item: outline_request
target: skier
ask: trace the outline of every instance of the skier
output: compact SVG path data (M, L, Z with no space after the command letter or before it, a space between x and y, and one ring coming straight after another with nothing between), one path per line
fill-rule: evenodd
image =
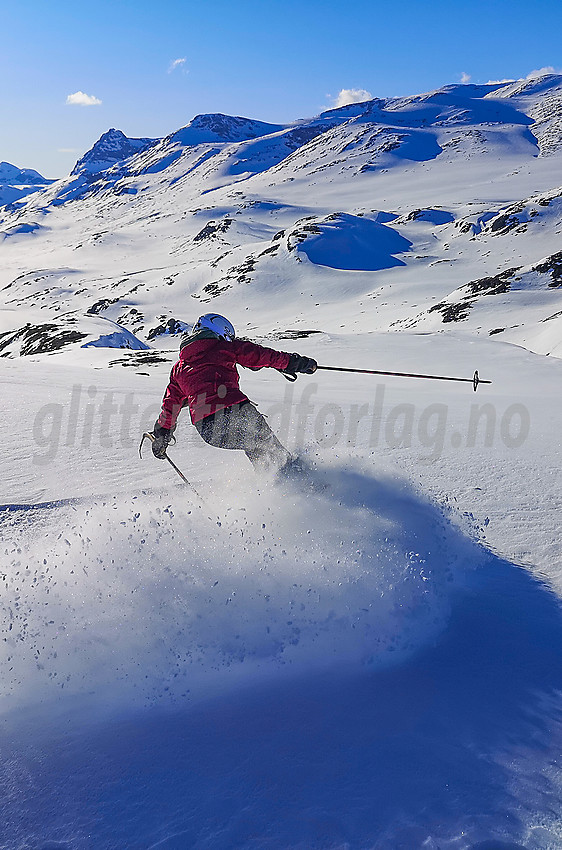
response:
M302 466L277 439L263 416L240 389L236 364L255 370L270 367L294 376L298 373L313 374L318 366L315 360L298 354L288 354L235 338L235 329L227 318L211 312L200 317L189 334L183 336L180 346L180 357L171 370L170 380L163 399L161 413L153 428L152 451L156 458L165 460L167 447L172 440L178 414L185 405L189 407L192 422L203 439L212 446L228 449L242 449L257 470L282 474L302 471Z

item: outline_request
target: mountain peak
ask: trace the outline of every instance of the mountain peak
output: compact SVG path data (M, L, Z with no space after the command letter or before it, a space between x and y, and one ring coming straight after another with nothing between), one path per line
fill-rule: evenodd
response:
M93 146L82 158L78 160L72 172L73 175L88 173L94 174L104 170L148 148L157 140L150 138L129 138L120 130L110 127L97 141Z
M284 125L273 124L238 116L230 116L220 113L198 114L185 126L171 135L168 140L178 142L183 145L194 145L204 143L245 141L278 132L284 129Z
M381 109L385 106L386 101L379 98L373 98L365 101L349 104L324 111L319 115L317 120L325 120L338 119L339 121L371 114Z
M501 91L494 95L489 96L508 98L520 96L545 95L556 92L562 88L562 74L549 73L547 73L521 80L509 81L501 86Z
M3 160L0 164L0 185L14 184L25 185L37 185L51 182L33 169L21 169Z

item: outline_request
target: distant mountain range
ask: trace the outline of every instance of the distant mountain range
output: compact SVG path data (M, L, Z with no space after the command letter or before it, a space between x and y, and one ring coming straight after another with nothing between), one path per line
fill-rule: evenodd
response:
M47 179L33 169L21 169L7 162L0 162L0 207L4 205L11 204L22 199L31 193L47 187L47 186L56 181Z
M9 314L0 346L6 355L41 350L41 345L21 343L36 328L37 316L22 324L17 318L32 306L56 325L63 346L88 344L96 340L95 322L108 319L118 327L99 337L130 348L156 347L206 304L243 319L250 333L255 326L274 339L306 328L328 332L352 326L356 331L447 332L456 324L475 334L491 334L538 351L562 356L562 291L558 261L562 226L562 75L548 74L536 79L481 85L451 85L434 92L400 98L375 99L339 108L285 126L222 114L198 115L189 124L161 139L128 138L118 129L109 129L77 163L69 177L50 183L33 172L4 169L12 187L18 174L30 174L27 190L36 193L0 214L0 284Z

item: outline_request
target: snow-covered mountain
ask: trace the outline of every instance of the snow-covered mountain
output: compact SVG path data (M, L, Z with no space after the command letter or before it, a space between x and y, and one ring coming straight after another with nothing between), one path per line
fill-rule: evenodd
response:
M116 129L104 134L68 176L30 196L18 210L0 210L0 361L4 391L3 434L1 671L0 848L279 850L438 850L560 850L562 591L560 392L562 365L562 75L547 74L537 79L463 86L402 98L378 98L284 125L221 115L202 115L161 139L128 139ZM243 453L221 451L203 443L183 412L170 453L193 487L182 485L169 464L138 454L139 438L155 421L181 334L209 309L229 316L241 336L313 357L323 366L419 373L426 379L320 371L290 384L273 370L241 371L241 384L288 448L310 460L323 490L271 484L254 476ZM474 369L487 383L472 391Z
M445 331L453 320L470 325L467 309L441 311L464 287L512 268L538 266L560 251L556 236L562 221L557 176L562 147L558 134L562 77L549 74L539 80L477 86L452 85L433 93L406 98L378 99L329 111L287 127L222 115L201 115L162 140L130 139L111 129L79 160L71 175L31 198L22 210L2 216L1 229L5 305L11 309L29 303L55 316L62 311L80 324L85 313L104 315L147 341L162 321L187 319L193 310L212 301L228 312L251 283L252 300L269 312L268 303L273 296L287 307L276 313L279 322L311 324L304 316L316 288L339 300L357 328L404 330L422 325ZM502 332L504 337L545 353L559 352L556 315L562 306L558 287L546 285L544 298L535 297L534 307L507 319L497 297L480 299L478 333ZM333 330L332 306L319 299L314 310L314 324L323 330ZM51 267L35 270L28 261L48 244ZM381 304L375 316L357 312L359 298L372 297ZM279 334L261 310L253 325ZM284 279L283 292L271 293L268 281Z
M136 139L127 137L119 130L112 128L101 136L91 149L84 154L77 162L72 172L72 176L84 174L94 174L106 170L154 144L155 140L146 138Z
M205 114L196 116L184 127L174 133L169 137L170 141L192 146L203 143L224 142L237 142L265 136L282 129L282 125L274 125L246 118L229 116L221 114Z
M7 162L0 162L0 207L7 205L12 205L34 192L44 188L55 181L45 178L35 170L31 169L21 169Z
M0 162L0 184L5 185L12 183L16 183L24 185L41 185L49 182L36 171L32 169L21 169L6 162Z

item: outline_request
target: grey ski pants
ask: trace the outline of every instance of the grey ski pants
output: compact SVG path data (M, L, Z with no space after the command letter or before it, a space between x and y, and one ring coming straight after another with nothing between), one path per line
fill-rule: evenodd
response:
M194 424L202 438L209 444L218 448L243 450L257 471L264 472L281 470L291 459L291 455L278 440L270 428L265 418L251 402L242 402L241 404L228 407Z

